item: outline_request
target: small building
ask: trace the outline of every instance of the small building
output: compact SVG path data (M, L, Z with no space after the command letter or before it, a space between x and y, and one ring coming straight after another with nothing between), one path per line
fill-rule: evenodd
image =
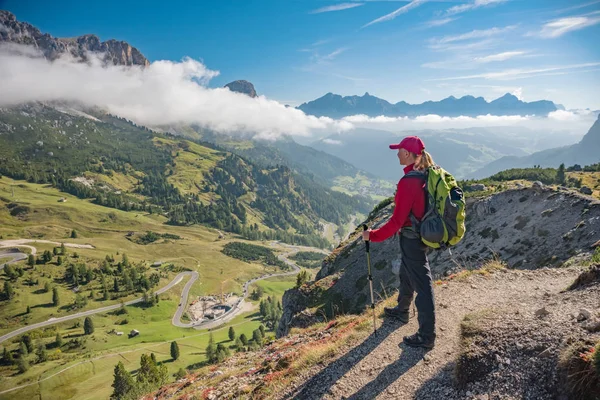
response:
M157 261L153 263L152 266L153 267L159 267L164 263L161 261Z
M129 336L130 338L133 337L137 336L141 333L136 329L134 329L130 331Z
M122 333L124 332L118 331L114 333L118 336L122 336L124 334Z
M59 199L58 202L66 202L67 200L67 199L63 197Z

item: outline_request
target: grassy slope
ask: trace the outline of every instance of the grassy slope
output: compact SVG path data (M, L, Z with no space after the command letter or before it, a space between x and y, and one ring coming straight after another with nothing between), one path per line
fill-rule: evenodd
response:
M159 138L155 138L154 142L157 146L170 149L174 160L174 173L167 178L167 181L175 186L184 194L191 194L189 193L201 194L201 198L206 201L214 200L218 197L213 193L203 193L198 189L204 185L204 173L206 173L216 166L224 157L220 152L191 142L171 139ZM180 147L180 142L186 142L187 148Z
M219 252L226 241L217 241L217 233L203 227L175 227L163 225L164 217L116 210L96 205L46 186L17 181L4 177L0 179L0 198L26 204L33 210L23 220L10 216L4 202L0 202L0 234L3 239L36 238L74 243L91 243L96 249L67 249L70 254L76 252L92 266L110 253L118 260L121 253L126 253L131 261L169 261L200 272L200 279L191 290L192 295L218 293L223 280L224 291L241 291L242 282L265 272L264 267L230 258ZM143 348L151 348L160 362L170 360L168 344L162 341L179 340L182 356L178 361L167 363L170 373L191 366L203 360L208 337L205 332L175 328L170 322L183 287L183 282L162 296L159 306L145 310L139 307L129 307L129 316L100 314L93 317L97 332L86 341L86 349L81 353L64 352L60 359L38 365L32 364L36 356L30 355L32 367L25 375L14 375L14 369L1 367L0 391L47 376L90 357L122 351L134 351L120 356L114 356L81 364L49 380L18 391L0 395L0 399L39 397L40 390L44 398L107 398L111 392L112 368L121 359L129 370L137 369ZM2 302L1 315L13 323L23 323L23 315L15 322L14 315L25 311L26 305L32 305L32 313L28 317L28 323L46 319L57 312L57 308L42 306L50 301L51 293L32 293L43 287L43 278L64 273L64 266L38 265L36 274L45 274L38 287L23 286L21 277L17 286L17 297L11 302ZM136 244L126 239L125 234L132 230L142 232L147 230L177 234L184 239L144 246ZM260 324L252 314L235 318L230 324L236 325L236 330L249 336ZM292 286L295 277L260 283L268 294L280 297L284 290ZM82 328L73 328L74 320L58 326L66 342L69 335L82 335ZM113 328L126 332L135 328L143 334L133 339L106 334ZM59 284L62 305L75 295ZM224 329L214 333L217 341L225 340L228 332ZM40 251L53 248L52 244L32 244ZM69 239L69 233L74 227L79 233L79 239ZM87 308L95 308L109 303L90 301ZM125 317L130 321L127 325L114 325ZM60 197L66 197L68 202L58 203ZM9 349L16 349L16 344L10 344ZM44 341L52 342L53 335ZM162 285L171 279L163 279ZM57 350L49 350L50 355Z

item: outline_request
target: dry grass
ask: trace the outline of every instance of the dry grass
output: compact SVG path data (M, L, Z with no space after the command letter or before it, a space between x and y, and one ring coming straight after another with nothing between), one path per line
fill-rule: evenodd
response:
M561 353L558 366L561 373L565 388L570 398L584 400L596 400L600 399L600 356L597 355L600 351L600 340L595 344L589 341L577 341L569 346Z
M497 256L492 259L484 262L479 268L473 269L464 269L456 273L453 273L443 280L436 280L434 283L437 285L441 285L445 281L455 281L464 282L470 277L475 275L486 276L507 268L507 264L503 261L498 258Z

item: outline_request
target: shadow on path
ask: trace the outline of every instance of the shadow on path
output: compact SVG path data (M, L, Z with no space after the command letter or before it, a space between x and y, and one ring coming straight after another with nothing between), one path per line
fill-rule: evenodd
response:
M350 400L374 399L411 368L419 362L427 351L424 349L412 348L401 343L399 346L402 350L399 358L394 362L384 368L377 377L364 386L358 392L347 398ZM393 396L401 396L401 393L397 393Z
M403 324L396 320L387 320L379 328L376 335L372 333L364 341L320 371L302 385L291 398L299 400L320 398L327 393L332 386L342 377L383 342L387 339L386 338Z

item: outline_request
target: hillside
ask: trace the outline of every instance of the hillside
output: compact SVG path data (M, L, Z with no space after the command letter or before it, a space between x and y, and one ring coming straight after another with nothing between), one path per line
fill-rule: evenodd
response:
M0 110L0 173L14 178L50 184L83 198L93 198L95 203L125 210L143 210L155 213L164 213L174 225L201 223L220 229L243 234L254 239L266 233L272 238L322 246L326 243L318 238L322 219L338 225L346 223L354 213L368 210L369 203L363 199L333 191L296 173L285 166L260 167L214 145L187 140L155 132L122 119L91 110L86 114L65 106L32 104L16 108Z
M594 377L593 365L581 363L578 372L589 374L578 382L558 359L578 363L578 353L572 354L573 349L587 349L600 341L600 334L591 327L600 324L600 315L596 312L583 319L577 319L581 309L592 310L598 305L599 279L571 293L561 291L580 276L582 267L570 267L559 270L521 271L500 269L485 276L477 275L462 281L445 281L435 288L439 332L437 345L430 353L402 345L402 337L413 333L417 327L416 317L404 326L389 320L383 321L383 306L393 306L393 299L384 300L377 308L377 334L373 336L371 310L357 316L337 316L327 322L317 323L305 328L297 328L285 338L270 342L262 351L238 352L219 364L205 367L145 397L159 399L185 399L193 396L217 399L365 399L369 398L394 399L493 399L516 398L554 399L557 393L571 399L583 399L582 392L592 396L600 380L600 375ZM569 385L575 386L576 390L569 394Z
M430 265L435 279L450 275L462 269L476 269L485 260L495 256L506 263L512 269L535 269L545 267L558 267L568 259L580 253L589 251L591 245L600 240L600 201L572 190L557 190L547 187L534 186L508 190L482 198L469 198L467 205L467 235L450 253L441 251L430 255ZM330 317L333 309L355 312L363 309L368 299L369 288L367 283L366 258L358 229L346 242L341 244L324 262L309 291L288 291L284 297L284 312L278 331L279 336L284 336L298 318L300 324L307 317L306 313L297 314L308 307L313 315L324 313ZM373 268L373 286L380 297L393 292L398 284L399 259L397 239L390 239L381 243L373 243L371 247L371 261ZM369 227L378 227L388 219L393 208L389 205L381 210L369 223Z
M584 165L596 163L600 161L600 114L596 121L581 140L581 141L573 145L550 149L534 153L527 156L519 157L511 156L503 157L490 163L484 167L468 175L474 178L483 178L509 168L520 168L531 167L534 165L539 165L543 167L557 167L563 163L566 165Z
M242 134L230 135L215 132L196 126L167 126L159 128L183 137L200 140L211 143L247 159L258 165L265 167L279 165L284 165L297 172L306 178L314 181L324 186L352 195L360 194L368 198L380 199L391 195L394 189L393 184L372 174L341 157L325 151L320 151L313 147L299 144L291 136L285 136L272 140L266 140L256 139Z
M326 116L334 118L340 118L353 115L365 115L374 117L382 115L389 116L414 116L434 114L441 116L469 116L488 115L546 115L550 112L556 111L558 108L552 101L542 100L531 102L523 102L513 95L508 93L488 103L483 97L464 96L460 98L451 96L439 101L429 101L419 104L410 104L403 101L392 104L385 100L366 93L362 96L341 96L330 92L320 98L300 105L298 108L308 114L319 116Z
M208 365L153 393L151 398L178 399L199 396L207 398L240 399L342 398L423 399L521 398L552 399L558 393L568 398L590 398L600 383L600 374L595 377L592 361L581 362L579 351L591 360L600 347L600 283L599 266L585 267L600 261L600 201L574 192L535 185L500 192L488 197L469 197L467 237L453 251L452 261L447 252L435 254L430 258L435 281L438 335L437 346L429 352L404 346L401 337L413 333L417 325L415 316L406 326L383 318L383 306L394 306L398 271L396 239L371 244L371 255L377 303L377 334L373 336L373 321L369 308L366 259L359 229L325 259L315 279L285 293L283 300L284 312L277 331L278 338L259 351L241 351L215 365ZM369 223L372 227L381 224L390 214L389 206L379 211ZM574 370L587 374L579 380L572 376Z

